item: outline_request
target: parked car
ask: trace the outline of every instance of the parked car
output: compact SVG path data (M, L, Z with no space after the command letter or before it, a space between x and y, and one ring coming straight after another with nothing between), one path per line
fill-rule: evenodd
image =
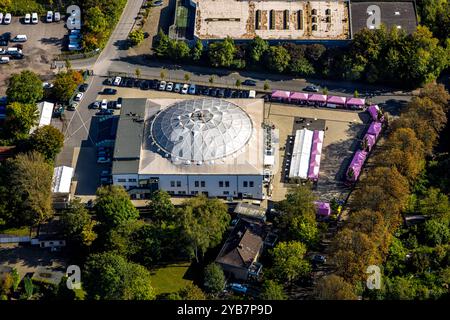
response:
M153 2L152 1L151 6L155 7L164 5L163 4L163 0L157 0Z
M184 84L181 90L182 95L183 94L187 94L188 92L189 86L188 84Z
M230 89L226 89L224 95L225 98L230 98L231 96L231 94L232 90Z
M110 163L111 161L111 159L110 158L102 157L98 157L97 159L97 163Z
M181 85L180 83L176 83L173 90L175 93L179 93L181 89Z
M117 100L116 107L117 109L121 109L122 103L122 97L119 97Z
M116 109L116 101L109 101L107 105L107 108L110 109Z
M114 79L108 78L104 80L103 83L105 85L113 85L114 81Z
M103 99L100 106L102 110L106 110L108 105L108 101L109 100Z
M16 35L13 39L9 40L12 42L26 42L27 40L27 36L23 34L19 34L21 35Z
M115 112L113 110L109 109L103 109L105 110L101 110L96 113L96 115L111 115Z
M134 80L130 78L128 78L125 82L125 86L129 88L132 88L134 85Z
M120 77L116 77L114 80L113 85L118 86L119 86L122 80L122 78Z
M248 79L246 79L242 84L242 85L251 86L256 86L256 81Z
M75 96L74 101L81 101L81 98L82 100L84 94L81 92L79 93Z
M149 90L150 88L150 86L148 82L146 81L142 81L140 87L141 90Z
M0 60L0 64L5 64L9 63L10 59L9 57L1 57Z
M50 89L54 87L55 86L51 83L47 82L43 82L43 88L46 89Z
M49 23L53 22L53 13L52 11L48 11L46 17L46 22Z
M302 90L309 92L319 92L319 88L315 86L311 85L307 86Z
M81 92L86 92L88 88L88 84L86 83L82 83L84 84L80 85L79 90Z
M0 12L0 24L3 24L4 16L2 12Z
M222 98L224 97L225 93L225 89L219 89L217 95L217 97Z
M100 108L100 104L102 104L98 101L93 102L90 106L90 108L94 109L98 109Z
M10 13L6 13L6 15L4 17L3 23L7 25L11 23L11 21L12 17Z
M159 81L157 80L147 80L148 83L149 81L150 88L154 90L157 90L159 86Z
M117 92L117 90L112 88L104 88L102 92L100 92L100 94L107 95L115 95Z
M37 24L39 20L38 15L35 11L33 14L32 12L31 20L32 24Z
M315 264L322 264L326 263L326 257L322 255L314 255L312 259L312 262Z
M166 88L166 83L165 81L161 81L159 84L159 89L160 91L164 91Z
M210 88L209 95L210 96L215 97L217 95L218 89L214 88L212 88L211 90Z
M31 22L31 14L27 13L26 15L25 13L24 22L26 24L30 24Z
M77 109L79 105L77 102L73 102L70 106L69 104L68 110L72 110L73 111Z
M54 20L55 22L59 22L61 19L60 13L59 12L55 12L54 15Z
M174 84L172 82L168 82L166 87L166 91L172 91L173 87Z
M188 92L189 94L194 95L196 94L196 86L195 84L191 84L189 87Z
M237 283L234 283L230 284L230 289L233 291L241 293L246 293L248 288L245 286L241 284Z

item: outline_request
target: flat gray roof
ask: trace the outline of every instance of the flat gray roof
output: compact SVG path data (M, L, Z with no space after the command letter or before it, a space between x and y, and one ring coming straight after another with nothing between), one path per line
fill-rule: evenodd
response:
M147 99L123 99L122 106L117 131L114 152L114 160L124 160L139 159L141 147L144 124L145 108Z
M380 7L381 19L381 23L385 25L389 29L393 28L398 28L409 34L415 32L417 25L417 20L414 2L413 1L383 2L356 2L352 1L350 5L351 19L352 39L356 33L367 27L367 21L369 17L367 10L370 5L375 5Z
M136 99L123 99L120 117L118 123L114 150L112 170L112 174L119 174L136 173L139 168L139 162L144 124L145 109L147 99Z

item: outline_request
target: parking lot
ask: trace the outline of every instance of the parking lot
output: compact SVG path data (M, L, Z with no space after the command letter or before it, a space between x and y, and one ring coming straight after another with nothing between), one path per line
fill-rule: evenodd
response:
M296 119L301 118L315 120L324 120L325 136L322 151L321 163L318 183L314 192L319 199L324 200L330 200L334 197L341 198L345 196L348 190L341 180L355 149L367 126L368 115L365 111L357 112L305 107L270 103L266 103L266 115L271 123L279 130L280 146L286 146L288 136L292 136L298 127L295 123ZM285 158L290 156L285 155L285 150L280 150L280 157L279 162L281 165L278 171L276 171L273 181L274 185L272 197L272 201L278 201L284 198L291 184L284 183L285 167L282 166L286 163Z
M0 24L0 35L10 33L12 38L20 34L27 36L27 41L22 43L24 58L20 60L13 60L12 58L8 64L0 64L0 95L4 95L6 91L6 81L12 73L17 73L23 70L31 68L35 72L45 77L53 74L55 72L51 68L51 64L55 56L60 55L64 42L64 36L68 33L64 21L48 23L45 22L45 16L41 16L38 24L25 24L23 21L24 17L13 17L10 25ZM8 47L14 47L15 43L9 42ZM2 47L3 49L7 49L7 47Z

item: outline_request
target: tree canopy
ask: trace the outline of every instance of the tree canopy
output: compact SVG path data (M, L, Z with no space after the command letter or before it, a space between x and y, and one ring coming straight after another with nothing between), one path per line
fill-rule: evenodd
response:
M80 72L73 70L69 70L66 72L61 72L57 74L54 82L54 86L52 89L53 94L57 99L61 101L68 102L73 95L80 84L83 83L83 78Z
M63 147L64 141L64 136L61 131L54 127L50 125L45 125L47 126L40 127L35 130L30 137L29 145L31 149L40 153L44 156L47 161L52 163Z
M36 73L28 70L25 70L20 73L12 75L9 80L9 84L6 93L8 97L8 102L17 102L25 104L34 104L43 98L44 93L43 89L42 82Z
M292 241L288 242L279 242L275 248L271 252L273 260L272 275L281 281L291 283L308 274L311 270L309 262L304 259L306 252L306 246L300 242L296 241Z
M85 263L84 270L83 286L87 292L88 299L103 300L153 300L155 297L155 292L151 285L151 281L150 272L143 267L137 264L129 262L121 256L113 253L106 252L90 255Z
M95 239L97 238L97 234L95 233L94 228L97 223L91 216L83 203L81 203L81 200L77 198L71 201L68 208L64 210L61 216L61 220L65 236L66 236L68 240L74 243L79 246L90 246Z
M106 228L111 229L125 222L135 220L139 217L139 213L132 203L125 189L121 186L106 186L98 188L96 193L97 197L94 208L98 219Z
M219 265L215 263L211 263L205 268L204 277L204 285L206 289L210 292L214 294L217 294L221 292L225 289L225 281L226 281L224 273L222 269Z

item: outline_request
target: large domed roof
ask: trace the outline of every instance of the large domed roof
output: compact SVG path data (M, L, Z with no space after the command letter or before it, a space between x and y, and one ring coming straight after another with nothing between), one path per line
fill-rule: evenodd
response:
M237 105L221 99L198 99L196 100L186 100L173 104L156 114L151 125L151 137L158 147L171 156L174 161L189 161L199 163L224 158L242 149L250 139L253 129L252 121L247 113Z

